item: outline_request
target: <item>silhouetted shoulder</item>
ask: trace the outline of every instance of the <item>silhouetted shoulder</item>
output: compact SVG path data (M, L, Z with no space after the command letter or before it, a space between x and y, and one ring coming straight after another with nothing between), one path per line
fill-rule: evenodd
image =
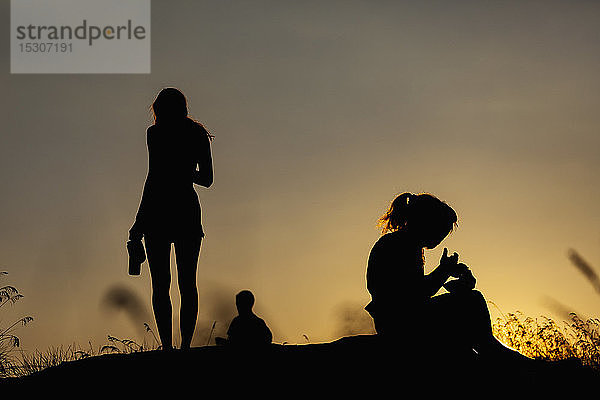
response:
M203 124L193 123L192 130L193 128L194 134L198 136L202 143L207 143L208 145L209 139L209 135Z
M381 236L375 243L372 248L371 253L388 252L386 251L392 250L396 251L404 249L408 249L412 248L410 240L402 231L394 231Z
M193 146L201 145L200 146L208 145L208 134L206 130L202 124L198 122L191 119L187 118L184 123L184 128L186 132L188 132L189 136L193 142Z
M397 250L401 249L403 245L402 240L399 240L398 236L395 231L381 236L373 245L369 254L368 263L368 269L367 274L369 282L372 281L372 276L381 265L382 263L392 261L392 254Z
M253 314L241 316L237 315L231 322L227 332L229 341L232 344L241 344L245 345L260 344L267 344L272 342L272 333L263 319Z
M401 231L395 231L381 236L373 246L369 255L367 270L367 288L372 295L376 293L386 293L393 296L396 291L398 282L407 280L411 282L415 281L416 277L422 275L423 261L422 254L422 250L419 246L415 245L408 235Z
M156 130L156 126L154 125L149 125L146 131L146 138L148 145L151 141L151 137L153 137Z
M147 135L151 135L153 133L157 130L157 126L155 125L152 125L148 126L148 127L146 131Z

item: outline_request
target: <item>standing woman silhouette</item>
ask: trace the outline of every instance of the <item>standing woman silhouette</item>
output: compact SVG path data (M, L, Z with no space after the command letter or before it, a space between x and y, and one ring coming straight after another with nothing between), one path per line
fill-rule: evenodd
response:
M181 299L180 315L181 349L190 349L198 313L198 293L196 283L197 266L201 242L204 234L201 222L201 209L193 183L209 188L213 181L213 172L210 142L212 138L203 125L188 116L186 97L176 88L169 87L161 90L152 104L154 123L146 132L149 162L148 171L139 208L133 225L129 231L129 240L140 240L144 238L152 285L152 305L163 350L172 350L172 306L170 296L171 275L170 256L172 242L175 249L178 285Z

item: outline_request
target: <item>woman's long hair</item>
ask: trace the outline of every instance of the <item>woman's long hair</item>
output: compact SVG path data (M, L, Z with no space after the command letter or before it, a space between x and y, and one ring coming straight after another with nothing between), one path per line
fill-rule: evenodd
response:
M214 136L208 132L202 123L192 118L188 114L187 101L183 93L175 87L166 87L161 90L150 107L154 118L154 123L157 125L167 125L187 120L201 127L210 139L214 138Z
M382 228L382 233L391 232L406 229L413 224L420 224L430 227L449 226L451 231L457 226L458 217L456 213L450 206L433 195L428 193L415 194L407 192L397 196L392 202L388 210L379 219L378 226Z

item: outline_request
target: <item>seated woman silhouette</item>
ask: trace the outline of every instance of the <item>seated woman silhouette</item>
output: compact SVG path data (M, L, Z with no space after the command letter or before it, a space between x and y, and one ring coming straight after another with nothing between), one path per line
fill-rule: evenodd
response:
M188 117L186 97L177 89L169 87L161 90L152 104L154 124L148 128L146 133L149 162L148 172L135 222L129 231L129 240L140 240L144 238L152 285L152 305L163 350L172 350L172 306L170 297L171 271L170 263L171 243L174 244L177 268L178 285L181 298L180 315L181 349L190 348L198 313L198 295L196 283L197 265L201 242L204 234L201 222L201 209L193 183L209 188L213 181L213 172L210 142L211 136L202 124Z
M388 211L380 218L383 234L373 246L368 259L367 277L367 288L373 300L365 307L373 318L377 335L392 342L409 343L427 342L428 346L445 351L456 351L464 355L472 355L474 350L481 355L519 357L518 353L510 351L493 337L489 312L483 295L474 289L475 279L467 266L458 262L458 254L449 255L445 248L439 266L428 274L424 274L424 249L432 249L439 245L453 230L457 223L457 215L451 207L431 194L424 193L420 194L403 193L394 199ZM450 293L434 296L443 286L447 287ZM454 276L458 280L448 280Z

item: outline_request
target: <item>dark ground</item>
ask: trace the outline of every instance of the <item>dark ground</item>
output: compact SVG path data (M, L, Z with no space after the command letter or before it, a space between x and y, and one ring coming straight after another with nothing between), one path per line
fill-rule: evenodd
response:
M1 380L1 389L31 394L36 391L46 394L58 394L62 397L79 397L93 394L114 395L120 397L226 397L270 397L284 398L295 397L340 398L379 397L408 398L458 395L471 398L498 394L512 397L516 395L551 393L561 387L573 390L573 395L585 388L600 387L600 375L592 369L583 367L576 362L556 363L512 363L486 362L475 355L458 359L447 354L424 355L422 351L410 353L410 349L394 350L393 346L382 345L373 334L343 338L330 343L299 345L274 345L254 351L242 351L226 347L214 346L197 347L187 351L176 350L171 352L154 351L130 354L109 354L65 363L22 378Z

